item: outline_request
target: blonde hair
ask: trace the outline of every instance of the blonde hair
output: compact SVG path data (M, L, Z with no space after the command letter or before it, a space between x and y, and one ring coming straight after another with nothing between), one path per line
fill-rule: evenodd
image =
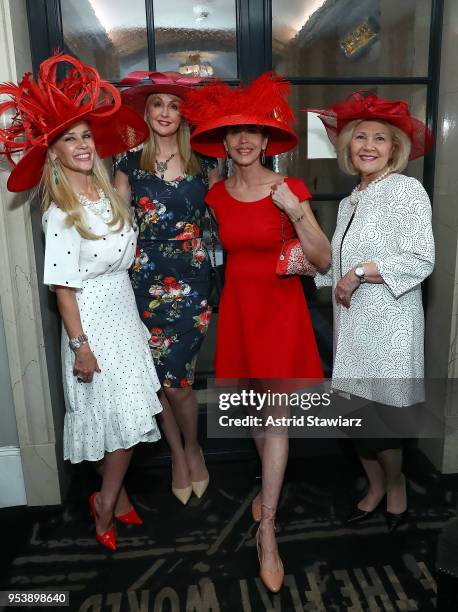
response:
M394 149L392 157L389 161L389 165L391 172L402 172L406 167L408 163L411 149L411 142L407 134L399 128L388 122L374 119L376 121L386 126L390 131ZM358 125L365 121L372 121L369 119L358 119L348 123L342 130L338 136L336 148L338 163L343 172L350 175L357 175L358 173L351 160L350 145L355 130Z
M83 212L83 207L77 193L71 185L61 165L57 159L53 162L50 157L48 152L43 171L40 187L42 198L42 211L46 211L53 202L68 215L67 220L68 225L74 225L77 230L82 237L89 240L96 240L104 237L92 233L86 224ZM132 222L131 212L123 199L111 184L107 171L99 156L94 151L93 182L95 187L99 190L103 191L110 201L112 210L112 218L107 224L114 232L119 233L126 225L131 228Z
M198 158L192 149L190 143L190 130L188 125L183 118L178 129L177 138L178 151L184 163L184 173L190 176L195 176L201 172L201 166ZM148 98L145 107L145 120L149 127L150 131L150 136L143 146L140 159L140 169L152 173L156 173L156 147L153 130L149 118L149 108L156 94L152 93Z

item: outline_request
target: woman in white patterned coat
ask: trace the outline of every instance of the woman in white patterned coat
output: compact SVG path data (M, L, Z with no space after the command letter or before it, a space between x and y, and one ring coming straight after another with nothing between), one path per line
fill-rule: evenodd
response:
M431 274L434 264L434 242L431 224L431 207L428 195L419 181L401 174L409 160L423 155L433 141L425 125L411 116L406 103L355 93L349 99L319 113L331 139L336 144L339 166L348 174L359 175L360 181L351 194L340 203L336 228L332 241L332 266L327 275L316 275L317 286L332 285L334 314L334 360L332 386L335 390L387 406L409 406L423 401L424 353L424 316L422 304L421 282ZM405 480L402 471L401 439L376 438L357 441L356 446L369 483L367 495L360 500L348 522L361 521L370 517L386 495L386 514L389 531L395 529L406 516L407 506Z

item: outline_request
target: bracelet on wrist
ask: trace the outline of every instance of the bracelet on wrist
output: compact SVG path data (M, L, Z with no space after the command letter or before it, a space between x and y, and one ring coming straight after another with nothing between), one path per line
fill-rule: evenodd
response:
M88 338L86 334L82 334L74 338L69 339L69 346L71 350L75 352L77 350L83 346L84 344L88 344Z
M305 213L302 213L301 215L296 218L290 217L292 222L294 223L298 223L300 221L305 217Z

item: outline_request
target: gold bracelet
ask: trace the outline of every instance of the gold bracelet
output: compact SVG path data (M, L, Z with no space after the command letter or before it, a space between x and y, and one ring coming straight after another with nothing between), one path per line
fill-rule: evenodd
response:
M305 217L305 213L303 213L303 214L299 216L299 217L295 219L291 219L293 223L296 223L300 221Z

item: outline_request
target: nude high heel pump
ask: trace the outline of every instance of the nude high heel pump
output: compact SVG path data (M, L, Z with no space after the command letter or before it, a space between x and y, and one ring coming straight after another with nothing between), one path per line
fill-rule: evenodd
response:
M173 494L183 505L187 504L192 494L193 489L194 488L190 485L184 488L177 488L173 486L173 483L171 489Z
M260 491L255 497L252 501L251 508L253 520L256 522L260 522L262 517L262 505L261 501L262 497L262 491Z
M174 486L173 481L173 463L172 465L172 484L171 489L173 494L183 505L187 504L193 492L193 488L191 484L183 488L178 488Z
M208 487L210 478L209 479L209 475L206 479L199 481L191 481L192 490L196 496L200 499L204 494ZM200 450L200 453L205 464L204 458L203 455L202 450Z
M261 532L263 520L274 520L275 516L275 509L262 504L262 508L267 509L270 516L264 516L268 513L265 513L261 520L261 523L256 534L256 543L260 568L260 577L265 586L272 592L275 593L279 592L283 584L284 578L284 566L277 552L277 569L274 571L263 568L263 563L264 557L262 545L262 537Z

